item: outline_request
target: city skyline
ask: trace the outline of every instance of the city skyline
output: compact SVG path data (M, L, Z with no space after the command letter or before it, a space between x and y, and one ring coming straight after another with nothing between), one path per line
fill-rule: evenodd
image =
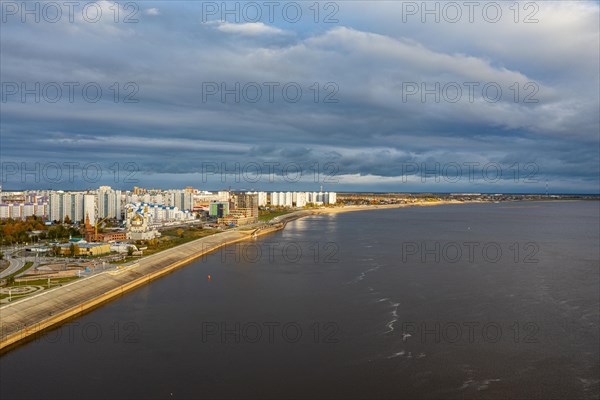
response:
M234 202L233 209L243 208L264 207L268 205L290 208L301 208L307 205L337 204L336 193L327 191L311 192L295 192L233 191L229 190L215 191L198 190L190 186L175 190L148 189L137 187L132 191L124 191L106 186L101 186L95 189L79 191L49 190L3 191L0 186L0 219L23 219L34 216L50 221L79 223L88 220L92 223L103 219L126 220L136 213L145 214L150 211L156 220L194 220L199 212L212 210L212 203L225 203ZM247 201L243 200L238 204L245 196L256 196L256 199Z
M215 188L203 187L194 189L202 192L215 193L222 191L239 192L263 192L268 194L278 192L325 192L367 194L396 194L400 195L437 194L443 195L452 194L504 194L508 195L512 194L519 195L571 195L600 196L600 193L588 192L566 191L553 191L550 185L546 190L546 186L542 184L540 190L530 191L511 191L491 190L493 187L487 186L482 188L490 190L474 190L479 188L475 187L465 188L471 190L449 190L445 191L427 190L415 191L405 190L332 190L322 189L318 186L308 189L303 189L282 185L275 188L265 190L254 187L225 187ZM5 193L38 192L46 192L50 191L57 192L91 192L99 189L89 186L90 187L64 188L34 187L30 188L21 187L17 188L1 189ZM159 187L153 188L150 190L163 191L181 191L186 190L184 186L176 186L171 187ZM134 192L134 186L122 187L124 186L112 186L112 190L118 190L122 192Z

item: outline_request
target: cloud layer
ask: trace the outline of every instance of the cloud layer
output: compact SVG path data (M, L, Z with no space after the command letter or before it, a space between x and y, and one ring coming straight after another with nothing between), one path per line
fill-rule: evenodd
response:
M317 189L325 173L338 178L324 183L332 190L461 191L545 191L546 181L553 192L599 192L599 71L598 2L537 2L537 10L521 9L518 18L506 5L501 19L493 24L475 12L471 23L465 13L458 23L428 19L399 2L339 2L336 9L321 3L318 16L304 4L300 20L291 23L293 14L262 13L262 20L249 19L249 14L224 15L193 2L142 2L137 10L119 8L119 22L115 22L115 4L101 1L102 19L92 23L89 16L75 12L73 23L63 16L57 23L21 21L20 14L4 16L0 41L3 90L0 152L3 163L96 162L104 165L134 163L140 168L138 185L169 187L189 184L206 188L231 187ZM216 164L227 171L261 164L264 178L257 181L206 172ZM266 163L279 163L275 170L285 175L284 165L301 168L303 178L267 180ZM4 181L5 187L54 185L13 177ZM490 166L503 172L500 179L490 179ZM537 23L522 23L533 10ZM469 164L478 170L472 179L467 179ZM463 179L451 179L459 164ZM315 179L314 166L328 169ZM40 84L38 103L35 97L36 81ZM23 100L23 83L30 92ZM138 22L124 23L128 16ZM431 172L423 179L423 169Z

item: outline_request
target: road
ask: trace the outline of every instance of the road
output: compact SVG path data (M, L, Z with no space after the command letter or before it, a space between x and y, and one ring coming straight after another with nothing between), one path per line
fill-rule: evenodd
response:
M14 255L23 249L18 247L18 249L14 249L10 251L5 252L5 259L11 264L7 268L0 273L0 278L3 278L17 271L25 265L26 260L19 257L15 259Z

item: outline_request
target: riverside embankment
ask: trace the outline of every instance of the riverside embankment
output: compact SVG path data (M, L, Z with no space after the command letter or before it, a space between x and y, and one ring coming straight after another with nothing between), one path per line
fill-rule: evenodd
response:
M283 223L254 230L242 231L229 231L196 240L141 259L135 264L122 269L103 272L23 299L0 307L0 350L4 350L21 341L37 333L93 308L126 292L160 277L208 253L227 245L276 231L283 228Z
M275 218L268 224L257 229L244 231L238 230L228 231L196 240L141 259L135 264L122 269L103 272L23 299L0 307L0 351L6 351L18 343L44 330L61 323L101 304L160 277L201 257L224 246L283 229L289 221L314 214L333 213L404 207L409 205L384 205L382 206L352 206L337 208L328 208L298 211ZM443 204L447 202L432 202L419 205L433 205Z

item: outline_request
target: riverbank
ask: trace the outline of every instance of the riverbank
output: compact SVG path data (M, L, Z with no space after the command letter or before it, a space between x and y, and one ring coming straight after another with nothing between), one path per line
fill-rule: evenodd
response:
M228 231L192 241L140 259L138 263L116 271L106 271L23 299L0 307L0 351L5 353L20 342L35 337L34 335L98 306L112 299L162 276L224 246L274 232L283 229L289 221L311 215L330 213L336 213L416 206L431 206L445 204L463 204L459 202L440 201L427 203L368 206L356 206L303 210L280 216L273 219L270 224L256 229Z
M326 208L302 210L294 212L273 218L271 221L275 223L281 223L286 224L286 223L296 219L311 215L324 214L333 214L350 212L400 208L443 205L473 203L478 203L478 201L470 201L466 202L458 201L434 201L430 202L408 203L399 204L379 205L372 205L350 206Z

